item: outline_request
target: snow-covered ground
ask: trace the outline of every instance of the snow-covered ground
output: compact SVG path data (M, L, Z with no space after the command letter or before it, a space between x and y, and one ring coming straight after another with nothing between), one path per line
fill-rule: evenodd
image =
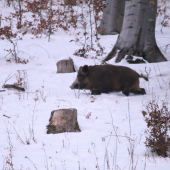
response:
M135 95L131 94L128 98L120 92L91 96L88 90L84 91L72 90L69 87L76 77L77 73L57 73L56 63L61 59L71 57L74 62L76 70L81 66L86 64L91 65L100 64L102 60L88 58L88 59L74 56L73 54L80 46L70 41L75 36L61 32L51 36L51 43L47 38L35 39L32 35L28 34L24 36L23 40L18 41L18 48L20 51L20 57L30 60L27 64L20 64L6 62L6 58L7 52L3 50L13 46L7 40L0 40L0 86L1 88L7 79L7 84L17 83L20 76L27 91L21 92L11 89L5 89L5 92L0 92L0 133L1 137L0 142L0 168L4 170L10 169L11 166L15 170L46 170L104 170L108 169L119 170L170 170L170 159L161 157L151 154L145 146L145 136L146 124L142 115L143 105L152 98L153 93L160 99L164 99L166 94L170 97L170 45L166 50L166 45L170 44L170 28L164 28L162 34L160 31L160 25L157 25L156 34L156 38L158 45L168 60L167 62L158 63L136 64L129 64L125 61L116 64L113 59L107 63L127 66L143 74L149 73L149 83L140 78L140 86L146 89L146 95ZM76 133L46 134L46 126L48 125L51 111L63 108L76 108L78 113L78 121L81 131ZM102 45L106 47L106 54L110 51L117 38L117 35L113 36L100 36ZM12 165L7 166L8 162L12 161Z

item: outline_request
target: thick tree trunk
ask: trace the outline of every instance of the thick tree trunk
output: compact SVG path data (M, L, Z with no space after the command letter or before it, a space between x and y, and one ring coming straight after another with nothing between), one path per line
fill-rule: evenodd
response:
M106 35L110 35L119 34L121 30L122 26L124 11L125 4L125 0L106 0L106 7L103 14L102 20L100 24L99 34Z
M116 59L116 62L120 62L125 56L126 55L133 56L133 55L137 56L142 57L149 62L159 62L166 61L166 59L160 51L156 43L155 36L155 25L156 21L157 5L157 0L133 0L126 3L125 7L125 11L122 29L114 48L112 50L106 58L105 61L111 58L115 55L115 51L120 50Z

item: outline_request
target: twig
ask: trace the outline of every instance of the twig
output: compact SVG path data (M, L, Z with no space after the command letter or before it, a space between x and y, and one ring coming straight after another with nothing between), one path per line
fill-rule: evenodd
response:
M24 134L26 139L26 143L28 145L30 144L30 139L31 139L31 133L30 133L30 139L27 138L25 131L23 128ZM29 131L29 132L31 132ZM30 127L29 127L30 128Z
M26 143L22 140L15 127L11 124L11 125L13 128L17 136L17 139L23 144L24 144Z
M9 152L9 156L7 156L6 164L8 164L9 165L11 170L14 170L13 157L13 148L14 148L12 143L9 130L7 124L6 126L6 122L5 124L7 131L6 130L7 134L7 138L9 147L8 148Z
M28 46L38 46L42 48L43 49L44 49L44 52L45 50L48 55L50 59L50 57L49 53L41 46L39 45L33 44Z
M131 138L127 136L119 135L109 135L104 137L101 139L105 140L105 138L112 136L116 136L117 138L117 136L126 138L130 140L131 140Z
M34 136L34 117L36 106L36 101L35 99L35 104L33 109L32 122L32 127L31 131L33 136L33 141L37 143Z
M161 89L162 89L162 87L159 81L156 69L154 63L153 64L154 68L158 82Z
M3 115L4 117L11 118L9 116Z
M164 83L166 87L166 83L163 78L158 64L157 63L158 70L159 68L160 75L162 79L163 83L164 81Z
M95 144L93 143L91 144L94 151L95 156L97 165L96 166L97 170L100 170L98 162L98 160L95 150L94 146L95 148Z
M8 76L5 81L3 85L4 86L8 80L9 80L12 78L11 74L10 76L11 72Z
M129 98L128 101L128 110L129 122L130 134L131 137L131 120L129 107Z
M48 170L49 170L48 163L48 161L45 149L43 147L42 150L43 150L45 155L46 165L45 165L47 169Z
M78 93L77 95L75 90L74 88L74 93L76 98L79 99L80 95L80 89L78 89Z
M1 110L3 103L3 97L1 97L2 103L1 101L0 110Z
M120 143L117 133L117 132L113 123L113 119L112 114L110 110L109 108L109 110L111 115L112 125L114 131L119 143Z
M25 156L25 158L29 160L33 165L36 170L38 170L34 163L33 162L29 157Z

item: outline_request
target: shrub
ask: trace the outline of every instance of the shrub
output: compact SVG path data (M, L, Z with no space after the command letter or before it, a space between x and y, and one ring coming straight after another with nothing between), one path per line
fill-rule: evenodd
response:
M168 135L170 128L170 111L168 108L168 98L167 94L164 100L160 100L159 97L157 97L153 95L151 100L145 104L144 108L146 109L142 112L145 121L147 124L147 128L146 133L147 135L145 145L150 148L152 152L156 152L159 156L166 157L167 157L167 154L168 148L170 145L169 139L170 139Z

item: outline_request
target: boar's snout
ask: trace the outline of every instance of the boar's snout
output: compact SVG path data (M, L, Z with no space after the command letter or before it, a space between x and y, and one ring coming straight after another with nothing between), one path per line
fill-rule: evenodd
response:
M79 85L77 84L73 84L69 87L73 90L74 89L79 89Z
M70 87L72 89L78 89L79 85L78 80L77 82L77 78L72 84Z
M72 84L70 87L72 89L85 89L87 85L86 83L82 83L80 82L76 79Z

